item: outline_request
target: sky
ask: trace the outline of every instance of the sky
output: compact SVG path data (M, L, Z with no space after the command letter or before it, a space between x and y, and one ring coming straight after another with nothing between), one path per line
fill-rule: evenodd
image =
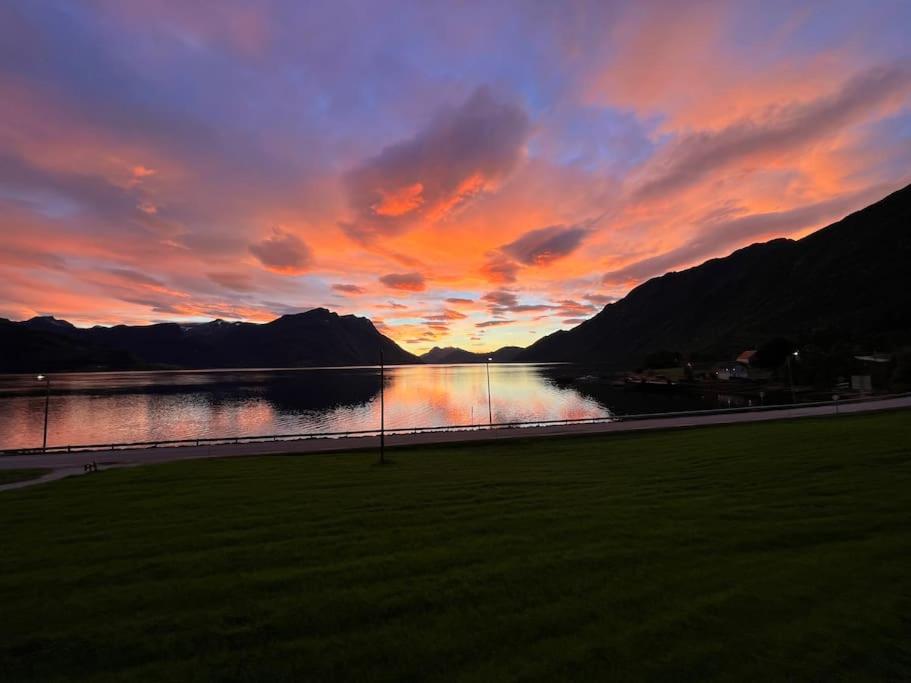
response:
M223 319L260 322L317 307L365 316L410 352L452 345L475 350L527 344L557 329L569 329L645 280L776 236L800 237L911 183L911 4L907 0L733 1L400 2L264 0L4 0L0 10L0 316L16 320L49 314L82 325Z

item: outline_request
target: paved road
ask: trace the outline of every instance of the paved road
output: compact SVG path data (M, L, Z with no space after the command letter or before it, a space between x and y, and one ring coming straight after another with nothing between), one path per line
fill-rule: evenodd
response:
M37 478L14 482L0 486L0 491L18 489L61 479L75 475L81 474L85 471L80 467L60 467L62 468L52 469L47 473Z
M0 469L48 468L54 471L39 479L0 486L0 491L36 484L82 473L84 464L95 462L101 468L138 465L189 459L259 455L330 452L377 448L378 436L339 438L318 438L303 440L117 450L87 451L78 453L13 455L0 457ZM391 434L386 436L387 447L419 445L446 444L521 438L614 433L681 428L834 415L833 405L820 406L769 409L758 411L708 414L692 414L676 417L658 417L616 422L468 431L431 432L413 434ZM911 407L911 396L842 404L838 407L840 415Z

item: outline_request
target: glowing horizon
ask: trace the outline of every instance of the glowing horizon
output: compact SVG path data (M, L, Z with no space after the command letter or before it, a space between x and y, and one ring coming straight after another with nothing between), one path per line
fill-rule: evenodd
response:
M368 317L386 334L415 354L439 345L486 351L507 345L526 346L545 334L573 326L643 281L772 237L805 235L911 182L911 5L901 2L855 3L701 2L643 2L530 4L320 3L226 1L210 6L173 0L69 2L13 0L0 9L0 316L18 320L49 314L80 325L223 319L259 322L318 307Z

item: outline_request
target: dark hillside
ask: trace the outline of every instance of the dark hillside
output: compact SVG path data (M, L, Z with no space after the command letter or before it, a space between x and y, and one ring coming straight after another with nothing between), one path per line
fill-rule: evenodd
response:
M546 336L518 355L517 361L600 361L618 368L638 364L647 353L665 349L730 355L778 336L800 339L825 337L883 349L909 343L911 333L911 185L870 206L800 240L777 239L743 248L724 258L713 259L696 267L651 279L576 328Z

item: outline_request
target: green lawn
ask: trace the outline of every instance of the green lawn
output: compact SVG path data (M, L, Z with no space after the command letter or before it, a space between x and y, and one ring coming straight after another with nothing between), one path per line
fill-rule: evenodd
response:
M52 470L35 468L31 469L0 470L0 485L2 485L37 478L51 471Z
M530 441L395 452L394 464L378 468L369 454L210 460L106 471L0 495L0 679L199 680L693 680L908 680L911 676L911 412L799 421L625 436Z

